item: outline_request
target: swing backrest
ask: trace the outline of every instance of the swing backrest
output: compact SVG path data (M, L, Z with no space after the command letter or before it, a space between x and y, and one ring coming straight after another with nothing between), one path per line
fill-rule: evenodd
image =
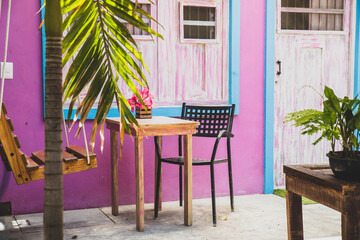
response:
M16 135L13 134L14 128L10 119L6 117L7 111L4 104L3 105L0 121L0 155L8 171L12 171L18 184L22 184L45 178L44 177L45 151L41 151L33 152L30 157L26 155L19 150L21 148L20 143ZM95 168L97 167L96 155L93 153L89 153L90 161L90 165L87 164L87 154L85 149L76 145L66 146L66 150L63 150L63 174L67 174Z
M13 134L14 127L13 126L10 119L6 117L7 111L4 104L2 106L2 111L0 121L0 144L1 142L0 148L1 156L8 170L12 170L17 183L21 184L30 182L30 177L27 170L27 165L31 166L32 164L27 162L26 157L18 148L21 148L20 143L16 135Z

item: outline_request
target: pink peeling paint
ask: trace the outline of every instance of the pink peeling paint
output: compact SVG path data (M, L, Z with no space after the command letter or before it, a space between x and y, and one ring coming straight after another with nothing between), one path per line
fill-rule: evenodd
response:
M241 11L241 26L236 26L241 33L241 48L239 53L241 57L240 68L240 90L239 115L235 117L233 129L235 137L232 141L233 172L234 190L235 195L263 193L263 166L264 86L264 58L265 0L242 0ZM34 16L40 7L39 1L15 1L13 3L8 60L14 63L14 80L6 80L5 93L5 103L22 146L21 150L29 155L31 152L44 149L44 131L41 70L41 37L38 27L40 23L40 16ZM98 138L95 151L98 157L98 168L64 176L64 209L70 209L109 206L111 202L110 183L110 134L106 130L104 154L100 152L100 143ZM38 212L43 211L43 190L44 184L42 180L23 185L17 185L11 173L6 172L4 165L0 161L0 202L11 201L14 214ZM124 147L123 158L119 163L119 205L135 204L135 179L134 144L130 137L126 136ZM154 147L153 138L144 139L144 176L145 190L144 199L147 204L154 201ZM163 201L178 200L178 168L164 163L163 174ZM210 173L206 167L193 167L193 198L210 198ZM217 196L225 196L229 195L226 164L220 164L215 168L216 180L216 190ZM209 157L211 153L202 146L214 142L193 138L193 155ZM177 154L177 136L164 137L164 155ZM7 1L3 1L0 23L0 60L2 60L5 24ZM167 36L168 40L174 43L178 41L178 30L168 32ZM169 81L165 89L176 89L175 85L181 83L180 78L169 78L175 81ZM226 155L226 146L222 143L219 147L219 157ZM86 127L89 137L92 122L88 121ZM72 143L83 146L83 141L75 139ZM167 56L173 58L179 57L174 51ZM159 58L159 64L165 63L167 58ZM176 64L169 64L165 67L176 69ZM167 31L168 22L164 19L162 23ZM186 51L183 55L184 59L190 52ZM178 85L180 90L188 86ZM159 97L164 97L163 93L159 90ZM175 11L174 6L170 6L171 11ZM174 91L174 95L181 92Z

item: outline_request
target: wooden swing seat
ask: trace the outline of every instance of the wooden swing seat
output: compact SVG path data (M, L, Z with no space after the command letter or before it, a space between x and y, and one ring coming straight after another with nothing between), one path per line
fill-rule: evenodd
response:
M7 111L4 104L2 106L2 112L0 120L0 155L8 171L12 171L16 180L17 184L22 184L37 180L43 179L44 177L45 152L41 151L33 152L31 156L28 156L19 150L21 146L17 136L13 134L14 128L10 119L6 117ZM87 163L87 154L85 149L76 145L66 146L66 148L63 152L63 175L95 168L97 168L96 154L89 152L90 162L89 166Z

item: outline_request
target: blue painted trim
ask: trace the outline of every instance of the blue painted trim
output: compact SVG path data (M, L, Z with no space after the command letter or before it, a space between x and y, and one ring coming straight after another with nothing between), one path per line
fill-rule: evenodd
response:
M152 115L155 116L160 116L177 117L181 115L181 107L158 107L160 108L156 108L152 109ZM117 108L111 108L108 113L107 117L119 117L119 113ZM94 119L96 114L97 109L91 109L88 115L87 119ZM67 117L68 113L68 109L64 109L64 116ZM73 118L75 114L75 111L73 111L71 118Z
M354 97L358 95L360 92L360 62L359 57L360 51L359 46L360 48L360 1L357 1L356 10L356 16L355 35L355 44L354 63Z
M45 120L45 77L46 53L46 41L45 28L45 24L44 24L41 29L42 43L42 73L43 91L43 116ZM41 22L43 22L45 17L45 6L41 11ZM44 0L41 0L41 7L44 6Z
M237 0L231 0L229 8L230 13L229 28L229 103L231 104L236 103L235 114L238 115L239 113L239 106L240 98L239 94L240 88L239 84L240 78L240 23L241 19L240 17L241 5L241 1Z
M264 194L272 194L274 187L273 153L274 143L274 77L275 55L275 31L276 21L275 23L276 15L276 1L272 0L266 0L266 12L265 29L266 33L265 40L265 93L264 100L265 98L264 135Z

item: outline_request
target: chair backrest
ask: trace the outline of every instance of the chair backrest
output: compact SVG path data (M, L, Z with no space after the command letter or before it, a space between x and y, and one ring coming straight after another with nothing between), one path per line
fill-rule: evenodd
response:
M196 121L200 123L197 127L196 133L192 136L205 137L217 137L220 131L225 130L231 132L232 130L233 119L235 107L235 104L225 106L187 105L183 102L181 117L182 119ZM182 156L182 137L180 134L178 144L178 148L179 156Z
M200 122L200 124L197 128L196 133L192 136L207 137L217 137L220 131L225 130L232 132L232 126L235 107L235 104L224 106L210 106L202 105L204 106L196 105L186 105L186 103L183 103L182 112L181 118L183 119Z

